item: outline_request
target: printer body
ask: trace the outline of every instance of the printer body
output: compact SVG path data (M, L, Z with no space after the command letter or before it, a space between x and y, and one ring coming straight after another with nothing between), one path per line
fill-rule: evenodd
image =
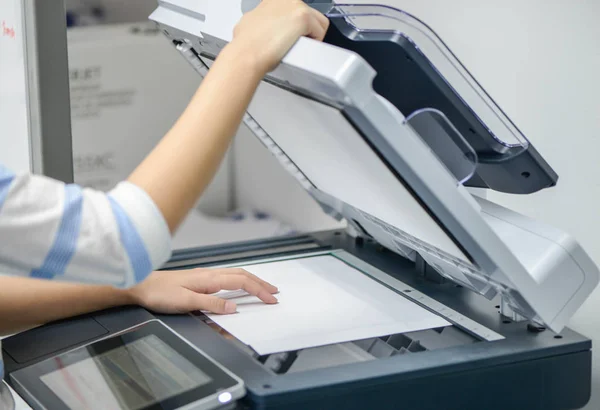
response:
M164 269L245 265L324 256L336 258L412 302L446 319L450 326L261 356L201 313L171 316L155 315L140 308L115 309L44 326L6 340L3 347L9 384L10 373L77 346L121 331L157 317L245 381L247 396L236 405L241 409L328 409L343 406L347 409L578 409L589 401L591 380L591 341L564 326L598 284L598 267L570 235L469 193L469 186L522 195L553 187L559 181L556 173L432 30L415 17L391 7L317 1L310 4L328 16L331 26L323 43L302 37L285 57L282 63L261 82L243 122L328 214L347 223L347 229L176 252ZM259 2L239 0L161 0L151 18L202 78L230 40L236 23ZM35 342L42 338L48 342L41 346Z

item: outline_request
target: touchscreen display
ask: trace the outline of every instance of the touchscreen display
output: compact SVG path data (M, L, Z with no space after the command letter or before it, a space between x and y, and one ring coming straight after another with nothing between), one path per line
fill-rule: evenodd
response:
M66 366L62 365L60 356L53 359L58 369L40 377L43 383L70 409L101 410L139 410L169 398L210 383L212 379L158 337L154 335L149 335L98 355L87 352L89 357Z

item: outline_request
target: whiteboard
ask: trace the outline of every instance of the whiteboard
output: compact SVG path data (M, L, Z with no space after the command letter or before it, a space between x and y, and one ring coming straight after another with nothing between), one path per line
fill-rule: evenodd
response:
M32 170L30 139L27 70L25 47L24 13L22 0L1 0L0 5L0 163L17 172L28 172Z

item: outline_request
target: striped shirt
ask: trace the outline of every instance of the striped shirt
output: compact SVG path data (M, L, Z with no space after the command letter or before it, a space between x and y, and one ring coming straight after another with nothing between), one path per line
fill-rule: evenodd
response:
M153 201L142 189L128 182L122 182L109 193L105 193L66 184L45 177L28 174L17 175L0 165L0 273L38 278L112 285L120 287L129 287L145 279L153 270L158 268L168 260L171 254L171 235L163 216ZM3 373L0 353L0 380Z

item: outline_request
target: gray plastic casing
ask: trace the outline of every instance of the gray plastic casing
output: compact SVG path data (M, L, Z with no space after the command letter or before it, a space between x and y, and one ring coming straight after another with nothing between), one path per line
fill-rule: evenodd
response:
M410 259L415 259L417 253L443 276L490 299L500 293L507 307L517 315L559 332L596 287L599 279L599 269L578 243L568 234L482 199L472 197L406 121L406 116L373 90L372 83L376 73L365 60L353 52L306 38L301 38L278 66L259 87L244 119L245 123L282 164L322 206L325 211L337 217L346 219L357 234L370 236L382 245ZM231 40L234 27L250 6L242 0L161 0L157 9L151 16L181 53L203 77L210 66L210 56L216 56ZM346 156L337 164L364 176L358 190L376 186L398 194L385 197L370 197L347 201L349 190L340 191L338 185L315 171L327 169L327 158L338 157L338 151L319 156L314 154L326 146L339 147L341 136ZM380 201L388 201L387 206L404 210L400 218L383 218L375 211ZM326 130L311 142L312 132L304 134L305 138L292 138L309 125ZM410 220L422 221L417 229L407 227ZM326 104L316 115L317 100ZM331 131L334 122L345 135ZM382 172L372 174L374 167Z

